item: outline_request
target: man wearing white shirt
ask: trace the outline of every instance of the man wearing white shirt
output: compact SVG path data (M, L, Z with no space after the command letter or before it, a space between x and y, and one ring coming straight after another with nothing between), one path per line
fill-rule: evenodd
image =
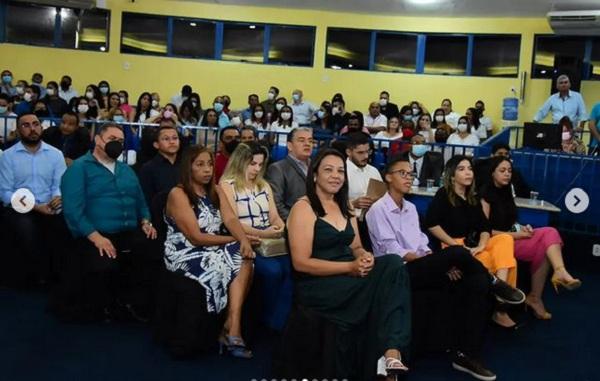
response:
M457 113L452 110L452 101L447 98L443 100L441 104L441 108L444 110L446 123L452 127L453 129L457 129L458 119L459 119L461 115Z
M1 93L0 96L0 147L7 141L16 138L16 114L11 111L11 101L10 97L6 94Z
M565 115L570 119L574 126L580 125L580 127L583 127L584 122L588 120L588 117L584 101L580 93L570 90L571 86L568 75L561 75L557 78L556 87L558 92L550 96L536 114L533 119L534 122L541 122L547 116L548 112L552 111L552 123L557 124Z
M63 99L68 104L72 98L77 97L78 97L78 92L74 89L72 87L72 80L70 76L66 75L64 75L61 80L60 85L59 93L59 97Z
M182 103L188 99L189 99L193 91L191 86L189 85L184 85L181 90L181 93L176 95L171 98L171 103L175 104L178 108L181 107Z
M482 100L478 100L475 104L475 108L479 110L480 116L480 126L484 126L486 131L487 131L489 136L491 136L493 132L493 124L492 120L488 116L484 116L485 106L484 102Z
M371 134L375 134L381 131L386 130L387 126L387 117L381 113L380 103L376 102L372 102L369 107L369 111L366 117L365 116L364 124L368 129Z
M308 102L304 102L303 98L303 94L302 90L297 89L292 92L292 97L293 103L289 106L292 108L294 121L298 123L299 126L306 126L311 124L314 115L317 110L314 105Z
M362 132L358 132L350 134L346 149L347 161L347 173L349 185L349 199L355 209L355 215L360 216L361 209L368 209L375 200L366 195L369 182L371 178L382 181L381 175L376 168L368 164L370 149L368 135Z

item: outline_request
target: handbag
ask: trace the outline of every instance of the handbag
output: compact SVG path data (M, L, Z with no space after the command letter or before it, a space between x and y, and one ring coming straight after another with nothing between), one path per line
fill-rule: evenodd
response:
M464 240L464 246L471 248L477 247L479 244L480 236L480 232L476 231L472 231L467 234L467 235Z
M281 237L282 238L265 238L261 239L261 242L256 251L258 254L264 257L275 257L285 255L289 254L288 253L287 243L285 238Z

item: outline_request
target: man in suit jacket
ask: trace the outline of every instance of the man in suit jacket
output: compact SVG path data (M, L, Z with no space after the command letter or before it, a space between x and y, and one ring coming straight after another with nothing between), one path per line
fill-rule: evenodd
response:
M418 180L418 186L426 186L428 179L433 179L436 186L438 185L443 171L444 164L442 154L438 152L429 151L429 147L425 143L425 138L421 135L416 135L411 138L411 149L404 154L408 159L416 175L414 180Z
M306 194L306 176L313 147L313 138L312 129L308 128L295 128L287 135L287 143L288 153L287 157L270 165L266 173L266 177L273 190L275 202L279 213L282 219L286 220L290 212L291 208L298 199Z
M67 166L71 165L73 161L86 154L91 149L91 140L88 128L79 126L79 118L77 114L73 112L67 112L62 117L60 126L53 126L46 129L42 135L42 140L58 149L63 153Z

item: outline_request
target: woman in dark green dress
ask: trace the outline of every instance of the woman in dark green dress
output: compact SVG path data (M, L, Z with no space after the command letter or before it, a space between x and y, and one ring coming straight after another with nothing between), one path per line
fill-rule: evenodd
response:
M291 258L296 275L295 302L334 324L340 338L336 343L336 368L333 376L367 380L373 379L377 373L391 376L408 370L401 361L401 353L409 348L410 336L410 288L408 275L399 256L392 255L375 258L363 248L358 234L356 219L349 208L345 160L338 151L327 149L320 152L312 163L307 175L307 196L300 199L294 206L287 221ZM366 338L365 345L361 344L358 353L347 347L357 344L354 338L362 335Z

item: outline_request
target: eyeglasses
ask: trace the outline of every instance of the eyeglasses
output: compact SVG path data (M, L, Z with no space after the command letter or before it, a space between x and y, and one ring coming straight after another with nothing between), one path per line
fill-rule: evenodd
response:
M393 174L398 173L400 177L404 179L413 178L414 176L414 172L402 170L395 170L388 173Z

